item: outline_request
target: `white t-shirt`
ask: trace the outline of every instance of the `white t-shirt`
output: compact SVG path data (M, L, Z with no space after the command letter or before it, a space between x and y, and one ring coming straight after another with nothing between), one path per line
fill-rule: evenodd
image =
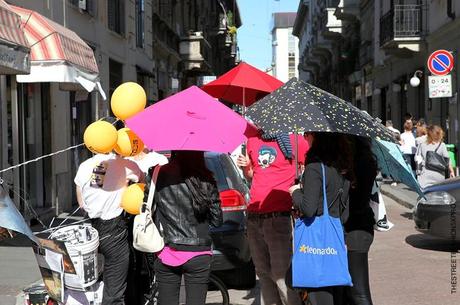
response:
M387 127L389 130L395 133L400 134L400 131L397 129L391 126Z
M139 157L137 156L126 158L133 161L139 166L142 171L142 172L147 173L150 168L154 166L158 165L162 166L168 163L168 161L167 157L161 154L152 151Z
M122 195L128 184L128 181L138 182L143 181L144 175L136 163L114 154L97 154L80 165L74 180L75 184L81 188L82 193L83 207L88 214L90 218L100 218L104 220L110 220L120 215L123 211L120 205Z
M415 154L416 150L416 145L415 138L412 132L411 131L409 132L405 132L401 133L401 139L403 142L403 144L401 146L401 150L403 154Z

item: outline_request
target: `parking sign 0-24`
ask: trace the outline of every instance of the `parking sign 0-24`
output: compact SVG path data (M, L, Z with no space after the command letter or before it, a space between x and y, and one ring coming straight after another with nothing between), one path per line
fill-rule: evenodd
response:
M437 98L452 97L452 85L451 76L449 73L448 75L440 76L429 76L428 78L429 92L429 98Z

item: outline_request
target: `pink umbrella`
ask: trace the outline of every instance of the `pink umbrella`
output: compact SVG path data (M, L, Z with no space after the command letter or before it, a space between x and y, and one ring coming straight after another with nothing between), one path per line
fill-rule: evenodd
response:
M150 106L134 116L126 120L127 126L133 130L149 148L156 151L173 150L191 150L221 152L231 152L249 137L257 135L257 128L249 123L242 117L197 87L193 86Z

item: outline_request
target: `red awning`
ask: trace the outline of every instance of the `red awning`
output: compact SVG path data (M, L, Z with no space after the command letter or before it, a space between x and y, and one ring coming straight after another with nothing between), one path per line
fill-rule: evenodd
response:
M13 12L10 6L2 0L0 0L0 39L15 45L19 45L24 47L28 49L28 44L21 28L21 21L20 16Z
M21 21L20 16L13 12L10 6L2 0L0 0L0 74L7 74L30 73L30 62L29 55L30 49L21 26Z
M94 73L98 74L98 68L93 51L76 33L34 11L11 5L11 9L21 17L21 24L28 42L31 48L31 57L32 63L36 62L57 61L64 61L69 64L74 65L88 73Z

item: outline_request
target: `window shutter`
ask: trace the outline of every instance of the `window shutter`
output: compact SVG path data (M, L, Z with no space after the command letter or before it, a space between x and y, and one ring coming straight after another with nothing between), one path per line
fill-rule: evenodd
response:
M126 15L125 8L125 1L121 0L118 0L119 4L119 20L120 24L119 29L120 30L119 33L121 34L125 34L125 13Z
M111 1L107 1L108 7L108 28L113 31L115 31L116 27L116 9L118 5L117 1L115 0L109 0Z
M87 2L87 8L88 14L92 16L96 16L97 14L97 0L86 0Z

